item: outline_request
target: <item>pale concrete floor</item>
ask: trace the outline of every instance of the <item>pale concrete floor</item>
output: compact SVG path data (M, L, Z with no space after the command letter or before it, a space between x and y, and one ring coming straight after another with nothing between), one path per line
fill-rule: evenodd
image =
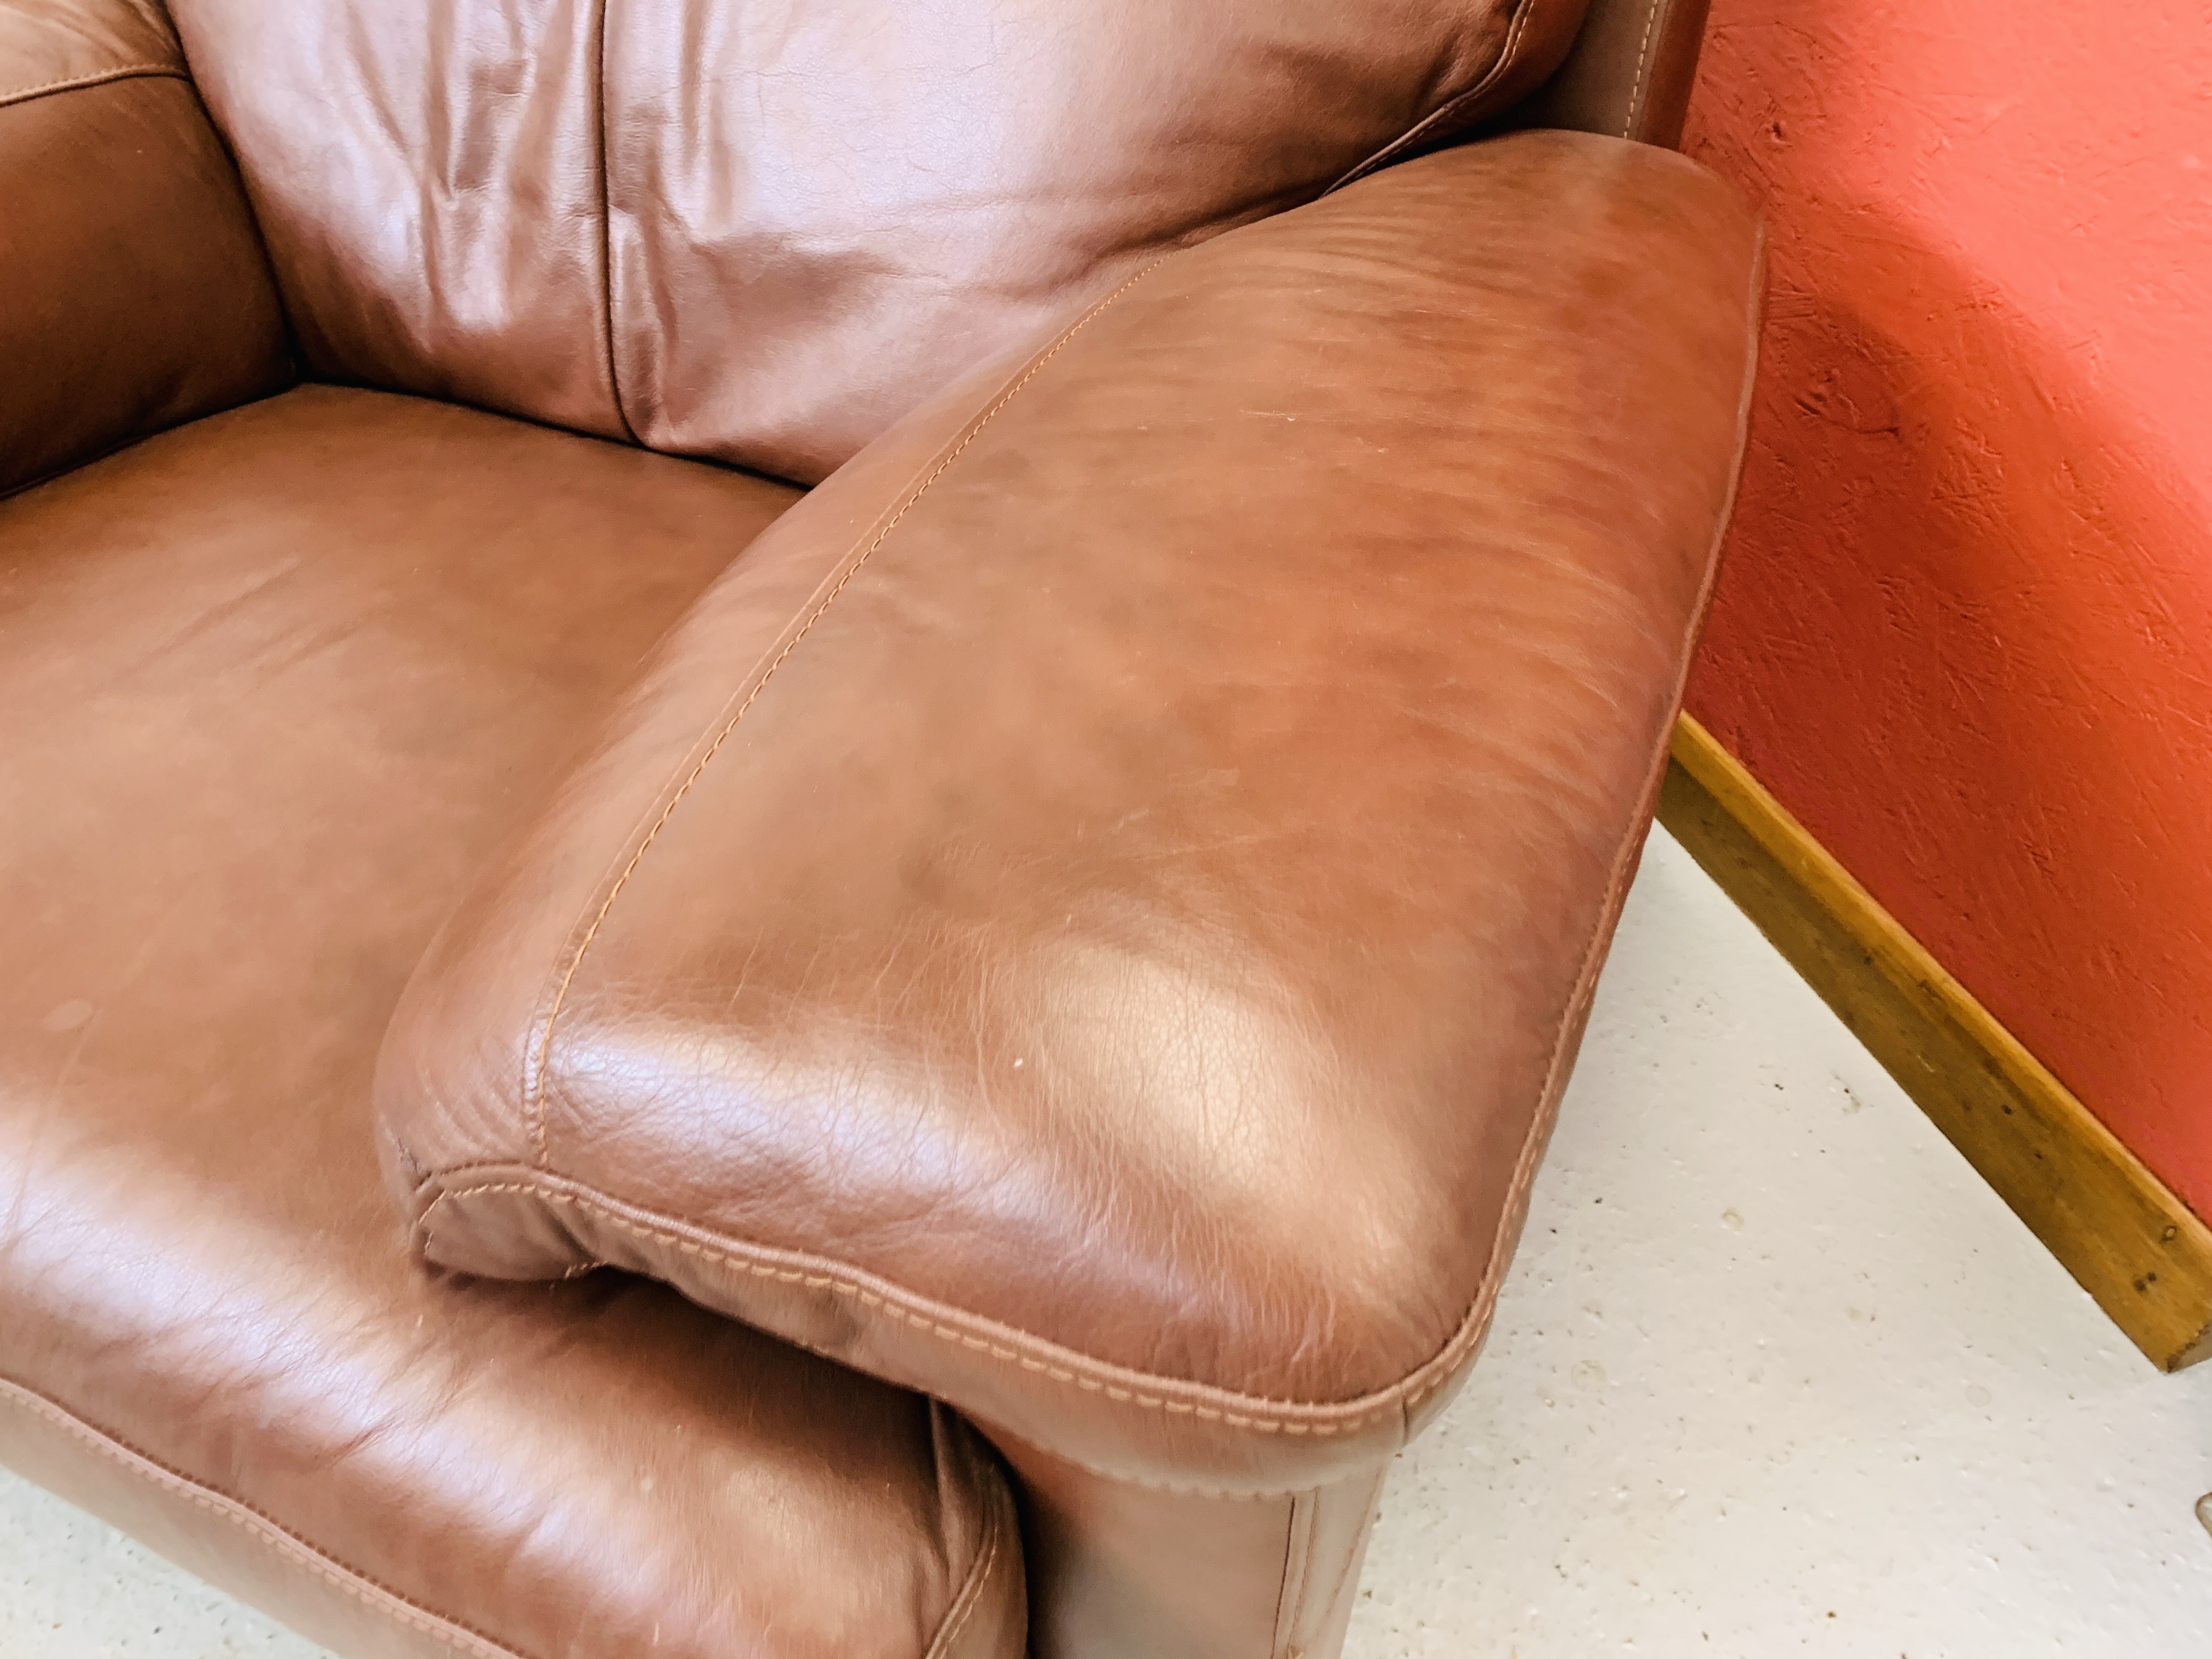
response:
M1658 835L1645 860L1487 1351L1443 1420L1401 1461L1372 1549L1347 1659L1593 1659L1593 1656L1821 1656L1841 1659L2200 1659L2212 1652L2212 1544L2191 1507L2212 1484L2212 1364L2176 1379L2154 1373L1671 841ZM0 1659L313 1658L318 1651L34 1489L0 1474Z

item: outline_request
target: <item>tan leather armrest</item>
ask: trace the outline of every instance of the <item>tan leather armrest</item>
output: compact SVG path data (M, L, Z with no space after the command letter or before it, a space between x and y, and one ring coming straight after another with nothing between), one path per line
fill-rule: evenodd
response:
M290 377L283 320L264 252L234 168L203 112L166 17L154 0L0 0L0 495L144 435L277 389Z
M1480 1340L1648 813L1729 499L1753 354L1759 231L1733 191L1682 156L1584 135L1535 132L1430 156L1165 259L1017 362L971 377L862 453L754 544L677 631L547 820L493 872L420 968L387 1040L378 1086L388 1164L429 1260L496 1276L555 1276L605 1262L662 1277L745 1322L955 1403L991 1430L1122 1479L1243 1490L1288 1489L1372 1462L1439 1406Z

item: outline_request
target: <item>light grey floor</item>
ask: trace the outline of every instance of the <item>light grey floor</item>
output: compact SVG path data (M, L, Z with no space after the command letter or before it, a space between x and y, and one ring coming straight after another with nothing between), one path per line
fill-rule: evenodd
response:
M1646 858L1487 1352L1443 1421L1401 1461L1371 1552L1348 1659L1597 1659L1597 1656L1821 1656L1841 1659L2203 1659L2212 1653L2212 1543L2191 1507L2212 1484L2212 1364L2176 1379L2154 1374L1677 848L1659 835ZM0 1659L313 1658L316 1651L45 1495L0 1474Z

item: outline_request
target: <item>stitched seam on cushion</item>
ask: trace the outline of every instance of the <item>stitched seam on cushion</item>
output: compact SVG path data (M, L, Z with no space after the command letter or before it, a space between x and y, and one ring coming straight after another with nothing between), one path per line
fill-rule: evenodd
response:
M1433 1366L1455 1358L1463 1333L1455 1334L1439 1354L1384 1391L1341 1402L1279 1400L1236 1395L1204 1383L1188 1385L1250 1407L1243 1411L1152 1395L1035 1357L1002 1341L940 1322L931 1308L906 1308L883 1291L839 1273L815 1273L752 1259L744 1252L761 1249L710 1234L708 1243L678 1230L672 1218L653 1217L666 1225L649 1225L608 1203L549 1188L538 1181L495 1182L438 1194L417 1225L426 1240L436 1207L448 1200L501 1193L524 1194L548 1204L580 1210L635 1237L672 1246L683 1253L763 1279L845 1296L922 1332L1112 1401L1259 1432L1323 1438L1356 1432L1400 1410L1399 1396ZM1328 1411L1349 1407L1358 1413L1341 1422L1306 1422L1260 1414L1267 1410ZM1014 1331L1012 1336L1117 1375L1147 1377L1064 1349L1026 1332ZM1410 1396L1415 1404L1449 1378L1448 1375L1425 1382ZM1515 1186L1525 1187L1530 1161L1525 1154ZM1496 1294L1492 1285L1480 1292L1478 1307ZM960 1316L962 1310L945 1309L945 1315Z
M0 94L0 108L52 94L131 78L161 77L190 80L185 71L174 66L141 63Z
M1498 57L1492 67L1474 86L1450 100L1346 173L1322 193L1326 196L1382 167L1440 124L1447 122L1463 106L1488 91L1512 67L1527 19L1544 0L1522 0L1509 27Z
M882 1291L842 1273L812 1272L754 1259L746 1252L762 1249L709 1233L704 1240L681 1230L672 1218L652 1216L661 1226L637 1218L607 1202L527 1180L489 1182L441 1192L424 1212L417 1231L427 1240L436 1208L447 1201L497 1194L523 1194L549 1204L580 1210L637 1237L673 1246L683 1253L760 1278L842 1295L927 1334L1112 1401L1262 1431L1327 1437L1352 1431L1376 1419L1382 1413L1371 1412L1352 1422L1337 1425L1257 1420L1224 1408L1144 1394L1021 1352L1019 1348L940 1321L933 1306L906 1307ZM1336 1403L1231 1396L1261 1407L1328 1411ZM1066 1354L1075 1362L1106 1368L1103 1362L1062 1349L1027 1332L1014 1331L1014 1338ZM961 1310L945 1309L942 1313L957 1317Z
M548 1155L545 1111L548 1074L556 1028L568 992L590 948L622 890L678 806L799 644L934 483L984 432L999 414L1088 325L1171 255L1150 261L1093 306L1064 331L1012 386L1002 391L954 447L927 474L868 545L861 550L770 663L669 800L609 890L571 958L554 996L537 1049L536 1073L526 1109L538 1161L542 1167Z
M254 1534L317 1577L397 1622L419 1630L459 1650L497 1659L524 1659L520 1651L433 1612L378 1581L337 1561L260 1510L188 1477L125 1441L92 1425L37 1389L1 1376L0 1389L19 1397L34 1412L136 1473L154 1472L155 1483Z
M982 1590L998 1556L1006 1527L1001 1510L1006 1500L994 1492L986 1508L986 1547L971 1569L947 1616L948 1620L927 1650L923 1659L946 1659L954 1653L954 1644L982 1598Z
M1620 137L1626 140L1631 137L1639 112L1638 107L1651 64L1650 46L1663 0L1651 0L1642 40L1638 49L1638 70L1632 91Z

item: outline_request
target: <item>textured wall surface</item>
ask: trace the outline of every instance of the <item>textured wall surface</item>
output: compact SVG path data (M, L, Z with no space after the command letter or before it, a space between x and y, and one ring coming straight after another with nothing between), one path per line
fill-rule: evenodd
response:
M1991 0L1717 0L1686 145L1765 204L1775 234L1766 360L1730 558L1691 707L1921 939L2201 1214L2212 1216L2212 33L2203 0L2142 0L2125 14Z

